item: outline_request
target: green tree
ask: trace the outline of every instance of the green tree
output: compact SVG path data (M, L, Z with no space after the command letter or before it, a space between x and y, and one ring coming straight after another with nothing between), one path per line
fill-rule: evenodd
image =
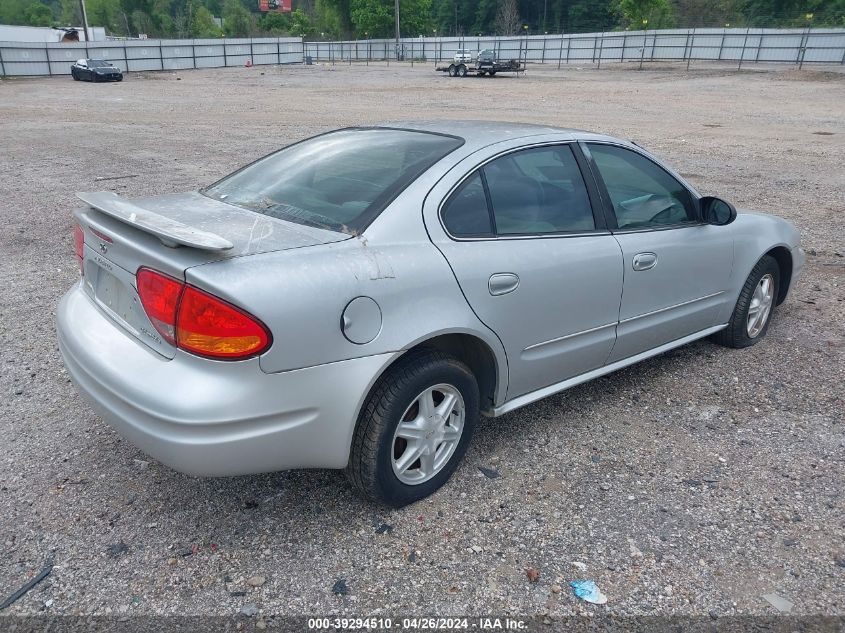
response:
M413 37L430 34L433 27L432 12L432 0L400 0L400 29L402 37Z
M314 4L314 11L313 20L315 33L321 33L324 37L332 39L339 39L343 32L343 24L339 14L337 5L325 0L316 0Z
M255 29L255 19L239 0L227 0L223 9L223 16L224 30L227 36L238 37L246 37L252 34Z
M120 12L120 5L118 0L86 0L85 3L88 20L90 25L104 27L110 32L125 32L125 26L120 24L121 17Z
M612 0L577 0L569 6L566 18L565 27L567 32L591 32L611 30L617 25L617 21Z
M261 31L267 34L275 36L285 35L290 33L291 19L288 14L275 12L267 12L261 19L259 23L259 27Z
M471 30L472 34L488 34L495 30L494 25L497 8L498 0L478 0L476 8L475 17Z
M393 30L394 18L394 6L392 0L350 0L351 21L357 36L362 38L366 32L372 38L385 38L390 36Z
M357 37L364 37L366 33L372 38L380 38L393 37L395 33L395 4L393 0L351 0L351 19ZM431 0L400 0L400 36L405 37L415 37L422 34L430 34L432 29L431 8Z
M209 38L220 37L222 34L220 29L214 21L211 11L204 6L200 6L195 9L190 26L190 30L193 37L198 38Z
M153 31L154 27L153 22L148 13L140 9L136 9L131 13L130 18L131 24L134 29L133 35L143 34L154 35Z
M633 29L642 29L644 25L643 21L647 20L646 27L650 29L670 28L673 24L672 8L668 0L619 0L618 11L621 21L621 26Z
M353 30L351 14L351 0L321 0L323 5L323 12L333 11L339 20L341 28L341 35L346 36L351 34Z
M314 28L310 17L298 8L291 13L291 26L290 31L292 35L311 36L314 32Z
M25 9L25 24L33 26L50 26L53 21L53 17L52 10L46 5L41 2L34 2Z

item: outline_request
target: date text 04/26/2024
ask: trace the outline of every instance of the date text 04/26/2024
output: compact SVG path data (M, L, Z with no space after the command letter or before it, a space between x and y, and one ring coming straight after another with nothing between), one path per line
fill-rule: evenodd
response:
M368 630L372 631L389 630L527 630L527 622L514 618L480 617L471 618L463 617L411 617L398 619L377 617L365 618L325 618L309 618L307 622L308 630L316 631L325 630Z

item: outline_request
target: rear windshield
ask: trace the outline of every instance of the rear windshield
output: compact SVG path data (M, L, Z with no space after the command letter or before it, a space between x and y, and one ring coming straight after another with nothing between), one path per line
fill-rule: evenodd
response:
M430 133L384 128L341 130L309 139L267 156L227 177L202 191L207 196L275 218L352 234L360 233L405 188L429 167L462 144L462 140L455 137Z

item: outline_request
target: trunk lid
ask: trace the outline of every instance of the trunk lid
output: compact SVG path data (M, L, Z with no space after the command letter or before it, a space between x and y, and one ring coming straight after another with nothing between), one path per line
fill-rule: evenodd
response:
M104 312L139 340L164 356L172 358L176 349L161 338L145 313L138 295L135 274L140 267L148 267L183 281L188 268L210 262L274 251L300 248L349 239L347 234L291 223L211 199L197 192L159 196L128 200L109 192L77 194L88 205L74 212L84 234L83 262L84 290Z

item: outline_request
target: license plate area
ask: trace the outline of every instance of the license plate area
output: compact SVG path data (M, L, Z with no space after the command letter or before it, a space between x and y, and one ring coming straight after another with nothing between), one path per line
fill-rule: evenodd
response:
M140 341L157 352L170 358L175 354L172 346L165 342L154 328L146 315L135 287L135 275L127 271L86 246L85 250L84 267L85 291L104 313Z

